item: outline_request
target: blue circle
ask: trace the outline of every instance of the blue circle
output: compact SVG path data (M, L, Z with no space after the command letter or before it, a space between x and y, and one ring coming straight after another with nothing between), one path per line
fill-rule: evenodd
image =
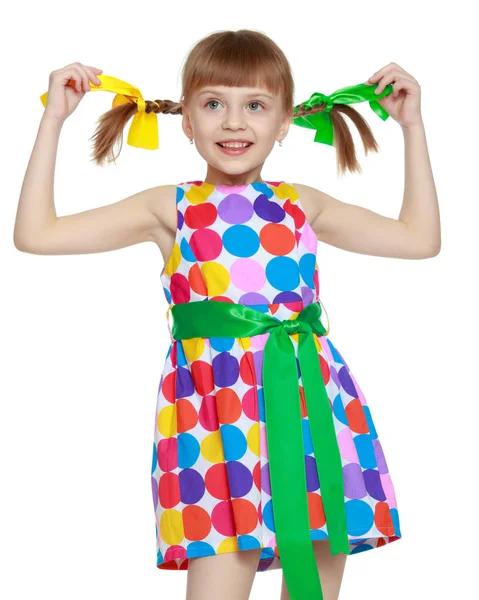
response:
M313 529L315 530L311 530L311 539L313 540L317 540L328 539L328 535L324 530L320 529Z
M303 280L308 287L314 289L314 277L316 261L316 256L312 253L306 253L300 258L299 265L300 273Z
M258 388L257 392L258 404L258 410L259 420L264 423L265 423L265 409L264 396L263 387L259 388Z
M305 455L309 455L313 453L313 449L311 433L309 419L303 417L302 422L302 427L304 446L304 451Z
M189 433L180 433L177 437L178 443L178 468L185 469L189 468L195 464L200 454L200 445L196 437Z
M179 367L183 367L188 364L188 362L185 355L183 345L181 339L177 345L177 364Z
M238 460L243 457L247 449L247 443L246 438L242 431L237 426L229 424L222 424L220 427L220 432L223 444L224 457L226 461L233 461Z
M270 499L265 505L263 508L263 520L266 526L273 532L275 532L274 520L273 513L272 499Z
M182 238L179 245L181 254L184 259L189 262L195 263L197 260L194 253L189 244L185 238Z
M368 434L361 434L357 435L353 438L358 455L361 467L364 469L373 469L377 468L377 463L371 436L368 432Z
M345 502L345 506L348 534L351 535L363 535L370 530L374 523L374 513L369 504L361 500L354 499Z
M231 350L234 345L235 341L235 337L209 337L211 348L218 352L226 352Z
M273 558L275 557L274 550L272 547L263 547L262 551L260 555L260 559L266 559Z
M269 187L267 183L259 182L255 182L257 183L252 184L253 189L260 192L265 195L266 195L267 199L273 196L273 192L271 188Z
M223 233L222 237L223 245L227 252L236 257L250 257L254 255L260 246L260 242L258 234L253 228L247 225L238 224L230 227Z
M390 512L394 527L395 532L395 536L400 537L401 537L400 525L399 516L398 510L395 508L390 508Z
M372 437L372 439L377 439L378 437L371 414L369 407L367 405L363 405L362 407L365 414L368 427L368 429Z
M237 537L238 541L238 545L240 550L246 550L260 548L260 544L259 540L254 537L250 535L241 535Z
M214 548L209 544L203 541L195 541L188 544L186 551L186 557L191 558L212 555L216 554Z
M157 449L156 444L154 441L153 444L152 463L151 473L152 475L155 470L157 465Z
M334 362L338 363L339 364L344 365L344 361L341 355L332 342L329 338L325 338L329 346Z
M299 265L294 259L286 256L280 256L271 259L266 266L266 276L269 283L275 288L282 291L291 291L297 288L300 282L299 271Z
M344 407L340 394L338 393L333 401L333 412L335 417L342 423L346 425L349 425L346 415Z
M356 546L351 550L350 555L356 554L369 550L373 549L374 547L369 544L364 543Z

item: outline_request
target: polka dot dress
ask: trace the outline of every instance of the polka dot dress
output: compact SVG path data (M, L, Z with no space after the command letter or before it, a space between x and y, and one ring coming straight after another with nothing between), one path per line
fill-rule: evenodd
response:
M156 520L157 568L187 570L189 558L261 548L257 572L281 568L281 559L276 542L270 483L262 376L263 352L269 333L245 338L194 338L170 342L161 376L156 405L151 483ZM305 306L320 299L319 274L316 256L318 240L306 219L295 187L284 182L259 182L237 186L191 181L176 186L177 228L173 251L160 276L168 305L207 300L242 303L281 320L294 318ZM345 508L351 555L381 546L401 538L394 487L367 402L346 362L328 336L314 336L321 370L330 402L343 467ZM298 369L311 540L328 539L328 534L300 373ZM290 338L297 354L299 334L291 334Z

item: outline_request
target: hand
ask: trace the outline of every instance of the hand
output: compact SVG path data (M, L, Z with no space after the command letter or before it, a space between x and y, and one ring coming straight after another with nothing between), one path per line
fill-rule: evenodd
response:
M75 62L51 73L49 79L49 85L46 105L44 115L48 115L62 122L71 115L76 108L86 92L90 90L90 81L95 84L99 85L102 81L96 76L103 71L94 67L88 67L78 62Z
M378 84L375 93L380 94L388 84L392 83L393 87L393 92L376 101L388 112L390 116L400 124L403 128L422 123L422 119L420 105L421 92L419 82L397 64L393 62L374 73L365 83L368 84Z

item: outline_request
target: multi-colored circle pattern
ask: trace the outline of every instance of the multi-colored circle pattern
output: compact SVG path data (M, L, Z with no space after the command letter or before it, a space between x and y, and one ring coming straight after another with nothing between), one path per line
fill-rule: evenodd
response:
M164 570L185 570L189 558L261 548L257 571L282 568L276 540L268 458L267 438L262 381L263 353L267 334L243 338L197 338L170 343L159 384L156 408L151 482L156 521L157 567ZM160 275L167 301L171 304L210 300L245 304L279 319L293 319L307 305L320 299L317 238L307 221L295 187L284 182L258 182L240 186L217 186L194 180L176 186L177 228L174 248ZM329 337L315 337L320 367L330 402L343 468L346 516L351 555L382 546L402 537L394 487L368 404L348 365ZM312 541L329 538L299 366L297 361L302 420L305 468ZM290 335L297 356L298 334Z

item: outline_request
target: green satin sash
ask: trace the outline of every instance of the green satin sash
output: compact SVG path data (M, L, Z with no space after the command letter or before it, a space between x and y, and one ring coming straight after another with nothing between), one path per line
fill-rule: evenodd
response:
M270 333L264 348L263 383L267 443L272 495L274 525L278 551L291 600L322 600L323 596L311 538L308 505L300 398L297 368L294 347L289 335L299 333L298 357L327 526L331 554L350 553L346 522L342 465L334 426L331 406L323 380L313 332L322 337L327 332L319 319L322 311L319 301L306 306L295 319L282 321L242 304L207 300L172 305L171 312L173 318L172 337L177 340L199 337L205 338L216 337L240 338Z

